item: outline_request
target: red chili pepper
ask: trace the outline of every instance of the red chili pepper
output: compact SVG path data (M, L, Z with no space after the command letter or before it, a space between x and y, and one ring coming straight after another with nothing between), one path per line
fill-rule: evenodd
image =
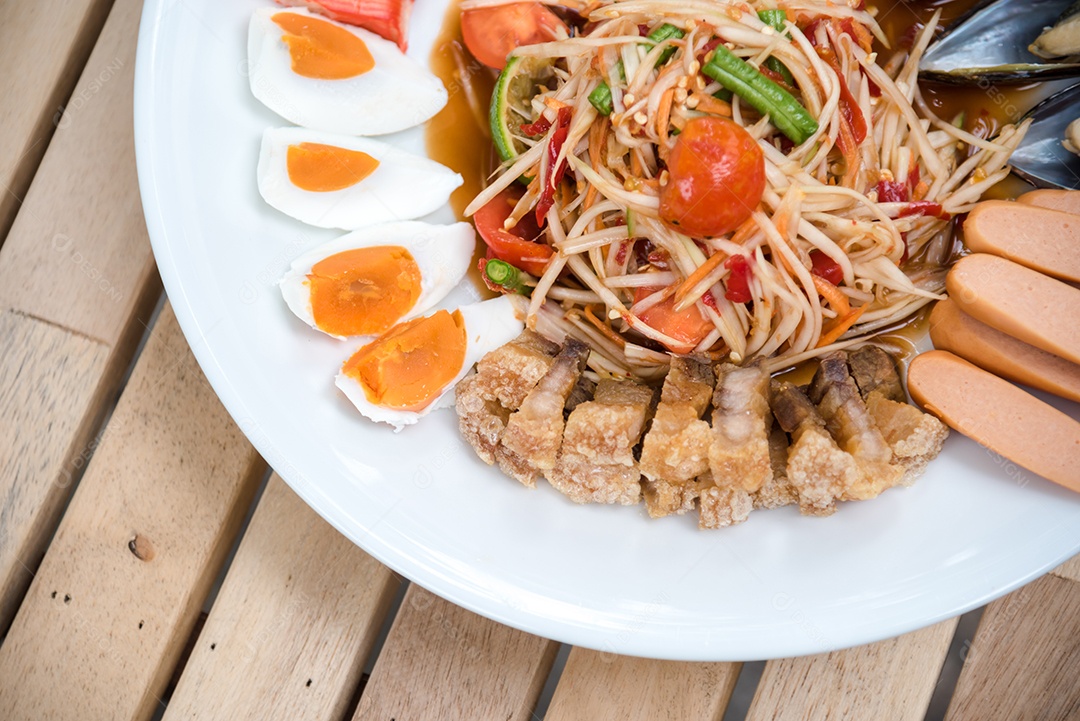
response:
M878 203L897 203L908 202L910 199L909 188L902 183L895 181L882 179L877 183Z
M732 303L746 303L751 301L752 297L749 286L749 279L751 270L744 256L740 255L733 255L725 261L724 266L732 272L727 279L725 298Z
M722 42L720 38L714 37L705 44L697 58L697 59L702 67L705 65L707 56L716 49ZM712 82L712 78L707 78L708 82Z
M536 219L538 225L543 226L548 211L554 205L554 194L565 173L567 165L565 161L558 163L558 159L563 146L567 138L569 127L572 117L572 109L568 107L559 108L555 130L548 146L547 153L548 161L542 182L542 190L536 209Z
M838 287L844 279L843 271L840 264L823 252L817 250L810 252L810 258L812 262L811 272L821 278Z
M780 73L778 73L764 65L757 68L758 72L768 78L788 92L793 94L797 92Z
M921 181L921 172L918 164L914 164L908 174L908 187L913 193Z
M823 18L818 18L807 24L802 30L803 34L805 35L812 46L817 47L817 31L823 22Z
M872 98L880 98L882 94L881 88L870 78L866 70L861 65L860 70L867 80L869 93Z
M861 144L867 136L868 128L865 118L844 77L838 59L832 50L819 48L818 53L832 68L837 75L840 83L840 110L843 118L851 130L857 144Z
M899 217L931 216L943 220L951 220L952 216L944 210L940 203L928 201L914 201L901 211Z
M639 24L638 27L639 35L644 36L648 36L649 32L649 27L645 24Z
M706 291L702 296L701 301L702 299L703 304L710 308L719 312L717 304L714 296L711 291Z
M536 122L529 124L523 124L519 127L523 133L528 136L533 137L539 136L544 134L551 128L551 122L546 116L541 115Z

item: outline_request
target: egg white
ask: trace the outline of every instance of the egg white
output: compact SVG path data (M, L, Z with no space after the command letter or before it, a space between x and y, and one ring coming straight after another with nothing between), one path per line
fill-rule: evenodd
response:
M476 243L474 230L470 224L434 225L416 221L407 221L368 228L350 233L315 248L296 259L279 283L285 301L292 312L311 327L325 333L317 327L313 314L307 277L316 263L332 255L354 249L379 246L398 246L406 248L417 263L421 276L421 291L416 303L398 322L421 315L440 301L461 281L471 264Z
M395 132L421 124L435 115L447 103L448 93L439 79L414 60L402 53L396 45L364 29L332 21L303 9L287 9L268 7L256 10L251 19L248 36L248 72L252 93L272 111L295 124L318 130L354 135L378 135ZM318 79L301 76L293 71L289 48L282 38L285 33L271 18L278 13L292 13L333 23L361 38L367 46L375 63L374 68L358 76L342 79Z
M396 221L416 218L432 213L448 202L450 194L464 182L459 174L434 161L368 138L337 135L301 128L268 128L264 133L257 170L259 192L269 205L305 223L319 227L349 230ZM288 147L302 143L314 143L339 147L368 154L380 163L373 173L355 185L335 191L315 192L302 189L290 182L287 166Z
M457 309L461 312L466 332L466 348L464 361L457 373L438 397L422 410L417 412L386 408L373 404L368 400L363 388L357 380L342 373L337 374L335 384L353 404L361 414L373 421L392 425L396 431L414 423L434 410L452 405L454 388L483 356L509 342L523 333L525 311L521 296L504 295L498 298L464 306Z

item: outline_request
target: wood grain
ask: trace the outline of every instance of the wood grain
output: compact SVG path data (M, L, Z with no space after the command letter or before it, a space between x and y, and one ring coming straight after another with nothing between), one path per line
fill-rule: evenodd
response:
M147 719L153 713L212 583L237 532L265 466L234 425L201 374L170 310L166 305L114 413L96 455L77 490L0 651L0 719L11 720Z
M771 661L767 664L748 715L748 721L784 721L888 719L892 721L921 721L924 717L958 621L953 619L900 637L852 649L808 657Z
M546 721L649 721L662 718L677 719L681 721L718 721L722 718L738 677L740 664L716 663L686 663L650 660L614 655L575 647L570 654L545 717Z
M123 334L143 289L155 274L137 183L132 125L135 51L141 4L138 0L117 0L74 93L88 96L84 106L55 134L0 256L0 309L14 309L113 346ZM0 7L33 6L44 9L62 3L38 2L30 3L3 3ZM59 8L53 8L53 15L65 15Z
M0 66L5 73L4 100L0 107L0 127L5 129L0 135L0 245L7 233L57 123L64 124L59 115L62 106L69 104L69 97L108 12L112 0L36 0L32 2L0 2Z
M350 542L316 514L276 476L271 477L167 709L164 719L243 719L303 721L343 718L360 679L361 673L398 584L391 572Z
M130 117L133 69L139 10L136 0L118 1L78 88L87 94L100 78L95 69L119 57L123 72L99 88L54 139L6 245L0 251L0 406L0 636L9 624L59 519L59 514L97 444L96 428L116 393L160 290L139 205ZM30 13L38 24L38 13L54 12L58 28L68 27L72 19L50 2L0 4L0 15ZM70 10L77 15L87 2L72 2ZM0 114L13 112L6 94ZM0 35L15 31L0 20ZM11 49L0 42L0 57ZM6 126L0 143L9 142Z
M93 404L97 382L107 371L109 349L101 344L58 327L8 311L0 314L0 369L0 467L0 638L7 628L40 560L64 501L92 453L94 444L71 448L87 435L90 415L84 412Z
M1062 578L1068 579L1076 582L1080 582L1080 556L1076 556L1069 561L1050 572Z
M414 584L407 592L354 716L356 721L429 721L528 721L555 657L557 644L493 622L450 604Z
M947 721L983 721L987 719L1007 719L1014 721L1041 719L1052 721L1080 718L1080 684L1077 680L1077 670L1080 666L1080 583L1052 575L1048 575L989 605L984 614L969 652L948 712Z

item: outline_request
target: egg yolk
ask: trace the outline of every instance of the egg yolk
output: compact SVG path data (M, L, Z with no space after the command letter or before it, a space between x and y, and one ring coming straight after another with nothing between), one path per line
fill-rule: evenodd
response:
M379 167L379 161L365 153L335 146L305 142L297 145L290 145L287 150L287 171L291 182L298 188L313 192L327 192L339 190L355 185L369 176Z
M312 311L316 326L329 334L341 336L379 334L390 328L415 305L421 290L421 272L411 253L401 246L377 246L346 251L325 258L314 265L307 277Z
M333 80L355 77L371 70L376 63L363 40L351 32L328 21L287 12L281 12L272 16L272 20L286 32L282 39L289 46L293 72L308 78Z
M344 364L342 372L360 383L369 402L382 407L418 412L430 405L452 381L464 365L466 350L466 332L463 317L459 311L441 310L430 316L411 320L396 327L361 349Z

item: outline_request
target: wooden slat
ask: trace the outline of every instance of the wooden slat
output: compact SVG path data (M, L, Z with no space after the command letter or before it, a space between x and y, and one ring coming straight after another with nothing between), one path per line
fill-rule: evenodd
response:
M852 649L808 657L772 661L767 664L748 715L748 721L806 721L811 719L886 719L893 721L921 721L924 717L956 627L956 618L900 637Z
M76 91L92 95L73 120L58 130L0 257L0 497L0 636L9 624L58 521L58 515L98 441L93 435L107 404L114 396L160 291L139 203L131 126L134 55L140 9L138 0L118 0ZM72 19L49 2L0 4L0 14L53 11L60 26L69 25ZM101 66L122 63L115 75L99 87ZM44 64L53 62L40 47L33 57ZM15 100L5 93L1 113L9 112ZM15 30L0 22L0 34ZM0 57L10 49L0 42Z
M723 715L738 677L740 664L718 663L686 663L650 660L609 654L574 647L570 654L545 717L546 721L649 721L662 718L677 719L681 721L719 721Z
M68 125L59 115L60 108L69 102L69 97L111 5L111 0L36 0L32 2L0 2L0 68L4 69L5 81L0 114L0 126L5 130L0 135L0 243L1 245L47 146L55 124ZM74 106L87 102L74 96L71 117L78 117Z
M14 309L111 345L122 336L131 308L147 278L154 272L145 229L135 167L132 124L135 51L141 4L138 0L117 0L74 93L93 94L70 124L58 130L0 257L0 308ZM103 68L117 67L107 83L99 79ZM4 3L39 6L51 3Z
M342 718L360 680L364 662L370 652L399 583L388 570L323 521L275 475L261 499L167 709L164 720L203 719L317 721Z
M1057 576L1074 581L1080 582L1080 556L1076 556L1061 566L1053 570L1052 573Z
M1008 719L1012 721L1031 719L1059 720L1080 718L1080 683L1077 679L1077 670L1080 666L1080 583L1049 574L987 607L970 649L948 712L947 721L983 721L987 719Z
M153 714L212 583L237 532L265 466L226 413L196 365L169 306L165 307L148 341L87 472L77 490L0 651L0 717L6 720L147 719Z
M409 588L353 718L357 721L429 721L528 721L555 657L557 644L493 622L450 604L414 584Z

